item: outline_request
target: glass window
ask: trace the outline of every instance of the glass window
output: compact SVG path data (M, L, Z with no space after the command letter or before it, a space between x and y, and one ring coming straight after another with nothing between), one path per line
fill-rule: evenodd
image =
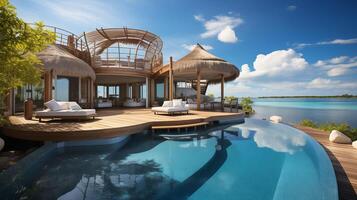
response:
M164 83L157 83L156 86L156 98L164 98Z
M120 90L119 86L109 86L108 91L109 89L109 97L112 98L119 98L120 94Z
M107 98L107 86L102 85L98 85L97 88L97 98Z
M33 109L35 110L39 110L43 109L44 105L43 106L44 100L43 96L44 92L44 85L43 78L40 83L41 84L35 85L28 85L28 84L22 87L18 87L15 91L15 112L23 112L24 110L24 101L30 97L33 101Z
M55 99L59 101L69 101L69 79L68 79L64 77L57 77L56 85L55 88L56 94Z

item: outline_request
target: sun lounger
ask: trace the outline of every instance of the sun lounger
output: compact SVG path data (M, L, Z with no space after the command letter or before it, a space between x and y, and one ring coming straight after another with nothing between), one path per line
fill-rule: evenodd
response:
M154 113L155 114L162 113L171 114L169 115L177 114L181 114L183 113L188 114L189 110L188 106L185 105L187 104L180 99L175 99L172 101L165 101L161 107L153 107L152 110Z
M45 103L45 105L48 109L41 111L39 111L35 112L35 117L39 119L40 123L42 119L46 118L55 119L53 118L68 119L77 119L92 118L94 119L96 115L96 110L94 109L83 109L75 102L57 102L53 100L50 101Z

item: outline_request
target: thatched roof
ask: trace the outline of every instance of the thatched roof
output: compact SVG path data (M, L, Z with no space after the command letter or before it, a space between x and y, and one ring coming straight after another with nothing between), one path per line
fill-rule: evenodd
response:
M94 80L96 76L94 71L91 66L82 60L76 57L70 53L64 48L58 45L49 45L46 49L41 52L37 54L38 58L42 61L43 65L45 71L53 70L53 73L57 75L70 76L80 77L84 78L86 77L90 77Z
M195 48L188 54L173 64L173 71L175 80L181 80L179 79L186 80L195 80L197 75L197 71L201 71L201 79L209 81L209 83L217 83L221 81L221 76L223 75L226 81L231 81L236 79L239 75L239 69L232 64L212 54L207 51L198 43Z

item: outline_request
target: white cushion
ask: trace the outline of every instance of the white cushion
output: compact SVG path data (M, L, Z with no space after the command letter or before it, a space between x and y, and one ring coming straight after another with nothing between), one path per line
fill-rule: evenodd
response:
M173 104L173 107L182 107L182 99L174 99L172 100Z
M59 104L53 99L49 101L44 103L44 105L52 111L56 111L63 110L60 104Z
M353 147L357 149L357 140L353 142L352 145Z
M349 144L353 141L351 139L339 131L337 130L333 130L330 134L329 139L330 141L336 143Z
M173 102L171 101L164 101L162 107L172 107L173 106Z
M66 110L71 109L69 107L69 103L67 102L62 102L58 101L57 103L61 106L61 110Z
M75 102L68 102L69 108L71 110L80 110L83 109L79 106L81 105L79 105Z
M154 107L153 106L152 111L161 112L168 112L166 113L173 112L181 112L188 111L188 108L184 107Z
M72 117L70 116L77 117L83 117L92 115L96 113L96 110L94 109L82 109L80 110L66 110L52 111L50 110L38 111L35 113L36 117Z

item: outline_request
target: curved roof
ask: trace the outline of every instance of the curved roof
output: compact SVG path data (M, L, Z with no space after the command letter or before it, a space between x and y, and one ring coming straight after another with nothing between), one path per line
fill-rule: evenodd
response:
M212 54L207 51L198 43L195 48L188 54L173 64L173 70L175 79L184 79L195 80L197 76L197 71L201 71L201 79L209 81L211 83L217 83L221 81L221 76L223 75L226 81L230 81L235 79L239 76L240 70L232 64Z
M107 29L100 28L95 30L97 31L88 32L84 34L85 37L92 54L94 53L97 55L101 53L105 49L110 46L114 43L120 41L118 42L129 44L137 44L143 47L153 54L157 54L161 53L162 48L163 44L162 40L156 35L150 32L142 30L137 29L121 28L105 28Z
M46 49L37 54L38 58L41 60L45 71L53 70L54 74L67 76L86 77L91 77L94 81L95 77L95 73L91 66L82 60L76 57L70 53L64 48L59 45L49 45Z

